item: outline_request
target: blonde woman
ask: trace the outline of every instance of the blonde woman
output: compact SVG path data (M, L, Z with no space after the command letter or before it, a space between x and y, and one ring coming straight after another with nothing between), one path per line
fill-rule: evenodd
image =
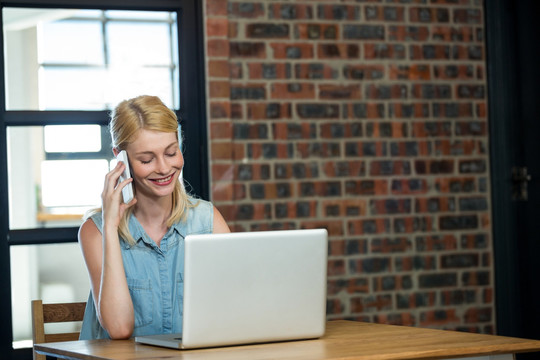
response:
M115 109L110 123L113 151L116 156L122 149L127 151L132 178L118 182L125 166L121 161L106 175L102 197L102 208L89 212L79 231L79 241L88 271L91 284L91 290L83 322L80 339L114 338L123 339L138 335L181 332L182 323L183 275L184 254L182 241L187 234L230 232L229 228L218 210L211 203L188 196L179 178L184 164L178 141L178 121L174 113L163 104L159 98L151 96L140 96L120 103ZM122 199L122 189L131 181L136 196L126 205Z

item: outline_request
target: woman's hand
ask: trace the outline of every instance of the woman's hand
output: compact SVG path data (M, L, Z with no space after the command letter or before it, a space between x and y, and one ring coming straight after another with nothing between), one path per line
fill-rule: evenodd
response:
M118 183L120 177L125 168L125 164L119 161L115 167L105 176L104 188L101 196L102 198L102 215L104 223L106 223L110 226L118 227L121 219L127 208L131 207L137 202L136 198L127 204L123 203L122 193L122 189L134 180L130 178Z

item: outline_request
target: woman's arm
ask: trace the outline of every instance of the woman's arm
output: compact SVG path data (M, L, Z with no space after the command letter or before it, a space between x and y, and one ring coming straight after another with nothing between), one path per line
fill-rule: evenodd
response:
M120 163L106 177L105 186L102 194L103 206L103 233L101 233L92 220L88 219L81 227L79 231L79 241L89 274L95 306L100 323L113 339L129 338L133 332L134 324L134 313L132 301L129 292L125 275L118 234L118 226L122 215L128 207L133 205L137 200L133 200L130 204L124 204L121 199L121 188L131 180L127 180L116 187L116 183L124 165Z
M214 205L213 218L214 216L213 223L213 233L229 233L230 229L223 217L217 208Z

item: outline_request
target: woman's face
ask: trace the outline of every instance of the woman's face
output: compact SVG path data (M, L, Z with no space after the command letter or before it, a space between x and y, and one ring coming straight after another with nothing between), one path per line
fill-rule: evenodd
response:
M126 150L128 154L131 170L131 174L134 180L137 195L139 194L150 197L159 197L171 195L177 182L184 164L183 156L179 148L176 132L171 133L140 129L134 141L127 146Z

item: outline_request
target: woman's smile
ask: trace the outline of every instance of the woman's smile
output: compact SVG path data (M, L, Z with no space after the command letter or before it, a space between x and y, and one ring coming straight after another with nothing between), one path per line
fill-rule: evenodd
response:
M166 177L160 178L149 179L151 182L159 186L166 186L170 184L174 179L174 173Z

